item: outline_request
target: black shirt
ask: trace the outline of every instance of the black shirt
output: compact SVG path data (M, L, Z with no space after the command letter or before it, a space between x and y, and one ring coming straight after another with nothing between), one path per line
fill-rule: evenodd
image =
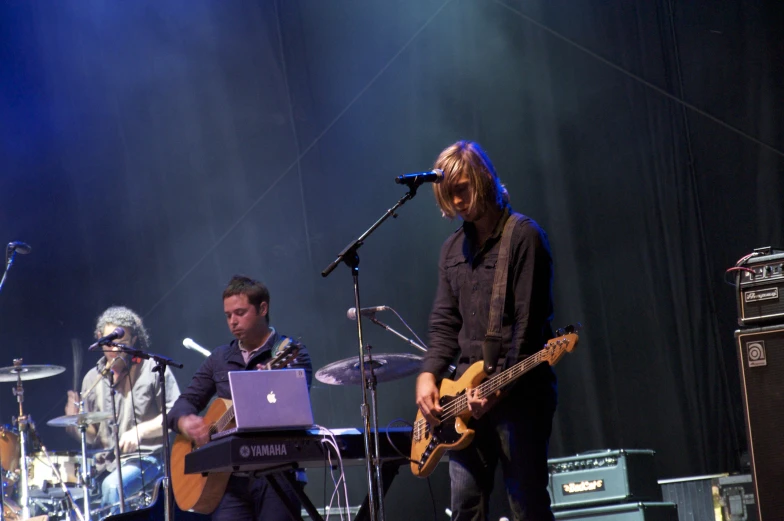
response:
M439 282L429 324L429 351L425 354L422 371L440 375L459 354L457 372L460 376L470 364L482 360L482 344L487 331L490 303L501 234L512 209L506 208L485 245L477 245L475 226L467 222L447 239L442 246L439 263ZM552 291L553 268L550 248L546 233L530 217L523 216L513 228L509 256L510 261L505 302L502 320L502 358L507 358L506 362L516 362L540 350L553 335L550 324L553 314ZM535 372L550 382L554 376L548 365L543 364L521 380L530 380Z

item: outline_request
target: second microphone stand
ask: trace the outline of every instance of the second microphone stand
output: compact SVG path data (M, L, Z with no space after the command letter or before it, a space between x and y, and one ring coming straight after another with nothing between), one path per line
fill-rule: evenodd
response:
M167 366L172 366L178 368L182 368L183 364L163 355L151 353L122 344L108 343L106 345L117 348L128 355L133 358L150 359L156 363L153 371L158 373L158 378L161 389L161 409L164 464L164 476L163 480L164 490L164 521L173 521L174 517L174 504L172 496L171 483L170 444L168 432L168 418L166 404L166 382L165 374Z
M366 455L366 469L368 485L368 498L369 516L371 521L384 521L385 517L383 503L384 490L381 472L381 458L380 454L378 420L376 406L376 379L373 366L366 358L363 334L361 312L357 317L357 331L360 375L363 382L361 410L363 421L363 438ZM358 250L369 236L389 217L396 217L395 211L406 202L414 197L421 182L414 182L409 185L409 191L391 208L366 231L339 253L336 259L322 271L322 276L327 277L340 263L344 263L350 268L353 284L355 308L360 311L359 270L359 260Z
M119 378L115 382L115 373L110 371L105 377L108 380L111 394L113 426L112 426L114 442L114 451L118 478L120 509L120 513L125 513L126 506L122 473L121 456L121 450L119 440L119 422L116 404L116 400L117 390L116 385L120 382ZM128 372L129 381L131 386L129 392L133 393L132 382L130 375L131 368L130 364L126 362L126 369Z

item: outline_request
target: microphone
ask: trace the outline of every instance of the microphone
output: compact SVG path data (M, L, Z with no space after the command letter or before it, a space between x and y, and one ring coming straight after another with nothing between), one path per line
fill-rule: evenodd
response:
M359 309L361 315L371 316L378 312L385 311L391 309L387 306L378 306L374 307L367 307ZM357 320L357 311L355 307L353 307L348 309L346 315L348 319L353 320Z
M440 169L433 169L432 171L407 174L398 176L394 181L398 184L403 184L408 186L421 184L427 182L439 183L443 181L444 177L444 172Z
M185 338L182 342L183 346L194 351L198 352L206 357L210 357L210 351L204 348L195 342L190 338Z
M7 251L15 251L20 254L29 254L31 251L31 246L23 242L17 241L13 241L15 242L10 242L7 246Z
M117 327L113 332L108 335L98 339L97 341L88 348L88 351L92 351L97 349L102 346L124 336L125 336L125 330L121 327Z

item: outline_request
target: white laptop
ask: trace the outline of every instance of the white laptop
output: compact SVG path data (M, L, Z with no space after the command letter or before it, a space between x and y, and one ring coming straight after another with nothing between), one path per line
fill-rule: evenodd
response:
M289 430L308 429L313 426L313 417L305 370L301 369L230 371L228 374L235 416L236 428L228 429L215 434L212 439L220 438L233 433L268 430Z

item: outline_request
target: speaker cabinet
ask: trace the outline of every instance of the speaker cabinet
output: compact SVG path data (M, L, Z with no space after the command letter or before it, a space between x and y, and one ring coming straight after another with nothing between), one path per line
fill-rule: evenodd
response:
M784 403L784 325L738 330L735 334L738 350L744 412L755 493L760 521L781 521L784 511L784 495L781 491L784 485Z

